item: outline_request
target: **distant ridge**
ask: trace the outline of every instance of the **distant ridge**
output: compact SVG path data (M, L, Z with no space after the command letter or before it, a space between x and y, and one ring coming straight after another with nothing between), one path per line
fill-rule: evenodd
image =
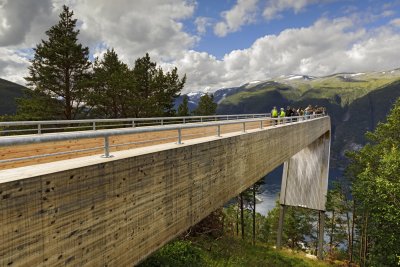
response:
M27 88L23 86L0 78L0 115L14 115L16 112L16 99L22 97L23 95L23 91Z

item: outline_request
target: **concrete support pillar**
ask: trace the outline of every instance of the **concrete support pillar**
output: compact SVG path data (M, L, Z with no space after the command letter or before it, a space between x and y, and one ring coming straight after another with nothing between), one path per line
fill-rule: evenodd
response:
M278 228L277 235L277 246L276 244L277 249L281 249L282 245L282 241L283 225L285 212L286 206L284 205L280 205L280 212Z
M319 224L318 239L317 258L320 260L324 259L323 258L323 252L324 236L324 232L325 216L325 212L323 211L319 211Z

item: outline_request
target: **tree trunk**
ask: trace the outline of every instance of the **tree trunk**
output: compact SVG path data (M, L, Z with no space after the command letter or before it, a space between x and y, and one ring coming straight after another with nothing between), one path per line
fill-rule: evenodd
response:
M243 195L244 194L240 193L240 203L241 219L241 232L242 238L244 241L245 236L244 238L244 212L243 199Z
M236 235L239 236L239 215L240 205L240 201L238 198L238 203L237 203L238 205L236 215Z
M350 254L350 263L353 262L354 248L354 236L355 224L356 212L355 208L355 204L353 201L352 218L351 235L351 240L350 249L351 247Z
M254 184L253 186L253 245L255 245L256 228L256 188Z
M347 246L348 258L350 262L350 245L352 241L350 240L352 239L351 234L350 217L349 213L350 212L346 211L346 216L347 236L348 248Z
M333 251L333 239L335 224L335 212L333 209L332 213L331 228L330 241L329 246L330 248L329 252L332 257Z
M368 246L368 233L367 235L368 231L368 211L365 217L365 221L364 228L365 228L364 235L364 242L363 257L363 261L365 266L366 266L366 262Z

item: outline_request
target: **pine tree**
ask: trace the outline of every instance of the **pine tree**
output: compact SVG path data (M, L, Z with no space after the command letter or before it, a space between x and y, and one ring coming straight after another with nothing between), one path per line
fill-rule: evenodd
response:
M28 82L28 86L30 86L36 91L62 102L63 116L66 119L74 119L82 111L87 93L86 83L91 64L89 60L89 51L88 47L84 47L79 43L77 37L80 31L75 29L77 20L73 18L73 11L70 11L68 7L64 5L63 10L59 16L60 18L59 22L50 28L46 33L48 40L44 40L34 48L35 53L34 57L31 61L32 65L29 68L29 76L25 78Z
M96 59L94 64L93 83L93 91L90 95L88 102L89 105L94 108L93 113L101 117L116 118L127 117L129 108L129 99L135 98L135 96L132 92L132 76L128 67L126 64L119 60L117 53L112 48L105 53L102 60Z
M132 108L131 113L136 117L167 116L171 116L175 114L174 103L174 99L178 96L184 85L186 80L186 75L180 80L176 67L170 72L165 73L159 66L157 69L157 64L151 61L149 54L147 52L144 57L137 59L133 70L132 70L134 82L134 86L133 90L136 96L131 102L130 107Z
M215 115L216 113L217 105L218 104L214 103L214 97L211 93L211 95L206 94L202 96L201 97L199 101L198 107L194 110L194 114L200 116L200 115L204 116L211 115Z
M399 97L387 118L387 122L378 124L376 130L371 133L367 133L367 137L371 142L357 152L347 153L351 161L348 172L353 174L352 190L356 205L356 211L360 218L357 226L360 238L359 255L361 264L375 266L394 266L399 263L400 255L400 229L399 225L400 219L400 140L400 99Z
M182 103L178 106L178 111L177 115L180 116L189 116L190 114L188 104L189 99L187 95L185 95L184 94L183 99Z
M33 120L52 120L59 119L63 118L64 111L63 106L61 101L51 97L41 91L35 90L26 89L22 98L17 98L17 112L13 119L14 120L26 120L24 121Z

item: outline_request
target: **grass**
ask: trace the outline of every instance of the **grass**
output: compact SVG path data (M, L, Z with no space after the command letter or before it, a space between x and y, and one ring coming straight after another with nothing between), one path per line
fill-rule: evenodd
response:
M202 236L193 238L189 241L176 240L166 245L139 265L139 267L172 266L177 267L184 266L193 267L197 266L246 267L250 266L254 267L261 266L266 267L270 266L277 267L315 267L344 266L337 264L332 264L328 262L308 258L304 252L296 252L285 249L279 251L269 246L259 243L254 246L248 242L235 237L224 236L218 239L213 239L206 236Z
M306 257L305 253L301 252L295 252L288 250L277 250L264 244L257 244L254 246L249 243L233 237L224 237L218 240L210 240L204 239L200 240L198 246L202 248L204 261L206 266L264 266L288 267L293 266L303 267L314 266L318 267L335 266L325 262L312 259Z

